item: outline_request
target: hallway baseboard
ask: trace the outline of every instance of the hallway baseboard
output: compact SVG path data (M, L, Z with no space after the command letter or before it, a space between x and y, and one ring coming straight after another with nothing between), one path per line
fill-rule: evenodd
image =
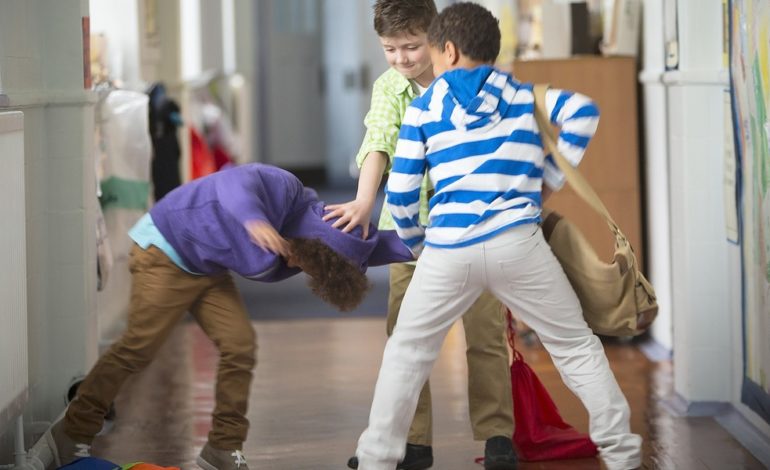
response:
M678 394L674 394L674 396L661 402L662 407L673 416L693 418L711 417L766 467L770 469L770 438L764 434L752 423L732 404L727 402L707 401L688 401Z
M770 437L764 434L739 411L734 406L729 405L727 411L715 417L715 420L751 453L756 458L766 467L770 469Z
M650 361L655 362L671 360L673 352L661 344L651 337L649 337L635 344L639 349Z
M714 417L726 413L731 406L728 402L710 401L688 401L676 392L672 397L662 400L662 404L665 410L675 417Z

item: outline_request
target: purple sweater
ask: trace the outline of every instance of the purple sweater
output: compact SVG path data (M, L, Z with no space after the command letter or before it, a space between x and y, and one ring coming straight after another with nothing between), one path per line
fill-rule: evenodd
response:
M370 265L378 265L412 260L412 256L393 231L379 231L370 225L368 240L362 240L360 228L348 234L330 226L334 221L323 222L323 204L312 189L307 188L292 174L276 167L255 163L235 167L206 176L181 186L168 194L151 209L151 217L159 230L191 270L205 274L215 274L231 270L245 277L266 282L278 281L299 273L299 268L289 268L281 257L262 249L253 243L243 224L248 221L259 220L270 223L284 238L300 238L319 239L364 271Z

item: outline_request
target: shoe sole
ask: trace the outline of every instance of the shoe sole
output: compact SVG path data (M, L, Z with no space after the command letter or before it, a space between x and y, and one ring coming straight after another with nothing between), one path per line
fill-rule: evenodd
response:
M403 464L399 464L396 468L399 470L427 470L433 466L433 459L419 460L408 465L404 466Z
M200 456L199 455L196 459L196 464L200 467L205 470L218 470L218 469L206 461Z
M56 443L53 437L51 432L51 428L46 430L44 435L45 441L51 452L54 460L55 468L61 467L61 460Z
M490 463L485 463L484 468L486 470L518 470L518 464L513 464L509 462L492 462Z
M428 460L418 461L407 466L403 466L403 464L399 464L397 467L397 470L426 470L432 467L433 463L432 459ZM358 463L357 459L354 464L351 457L347 463L347 467L351 469L358 469Z

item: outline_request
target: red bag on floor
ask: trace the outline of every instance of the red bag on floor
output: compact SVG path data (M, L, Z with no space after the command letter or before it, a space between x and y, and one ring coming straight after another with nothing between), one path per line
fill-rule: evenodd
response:
M515 423L513 441L520 459L526 461L554 460L592 457L597 454L597 448L587 435L580 433L563 421L554 402L531 368L525 363L520 352L514 346L514 332L512 314L508 311L508 340L513 352L513 361L511 365L511 376Z

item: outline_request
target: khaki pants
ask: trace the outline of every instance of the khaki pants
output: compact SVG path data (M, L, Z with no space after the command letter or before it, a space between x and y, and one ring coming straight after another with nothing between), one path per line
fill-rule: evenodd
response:
M213 414L213 425L208 437L209 443L216 448L226 450L242 449L249 425L246 414L256 346L255 334L239 294L230 275L226 273L214 276L195 276L181 270L161 251L153 246L145 251L134 244L130 257L130 268L132 275L130 306L126 331L97 362L78 389L78 395L68 407L64 421L64 431L76 441L89 444L102 426L104 414L127 378L146 367L185 312L189 311L220 351L216 388L216 404Z
M506 318L499 301L488 292L484 292L467 311L463 317L467 348L469 413L475 440L485 440L494 436L513 436L513 413L508 350L504 334L506 326ZM387 323L387 335L391 335L396 324L404 295L415 271L415 266L407 264L390 264L390 287ZM432 411L430 385L427 381L420 394L414 418L409 431L407 442L420 445L432 445Z

